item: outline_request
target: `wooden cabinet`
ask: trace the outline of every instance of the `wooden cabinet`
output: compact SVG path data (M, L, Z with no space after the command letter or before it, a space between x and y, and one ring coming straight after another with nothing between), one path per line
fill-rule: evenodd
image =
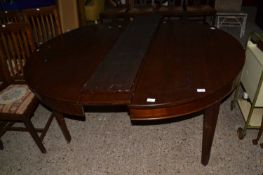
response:
M79 27L78 10L77 1L75 0L66 0L68 1L62 0L58 0L57 2L59 9L60 18L62 27L62 31L65 32L75 29Z

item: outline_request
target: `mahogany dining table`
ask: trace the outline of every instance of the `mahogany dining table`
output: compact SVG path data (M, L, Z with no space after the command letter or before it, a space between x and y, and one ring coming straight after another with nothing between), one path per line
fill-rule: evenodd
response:
M151 15L136 18L131 22L107 23L82 27L59 36L43 44L29 59L25 68L25 77L28 84L31 89L43 103L55 112L62 115L85 116L84 106L126 106L131 121L154 120L160 120L186 116L190 114L204 113L201 164L208 165L212 144L221 102L232 93L239 81L245 58L245 52L242 46L235 38L223 31L205 24L180 20L166 20L157 15Z

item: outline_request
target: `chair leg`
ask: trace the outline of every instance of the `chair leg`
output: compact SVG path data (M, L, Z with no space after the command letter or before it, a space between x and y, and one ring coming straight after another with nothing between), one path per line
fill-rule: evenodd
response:
M42 142L44 138L45 137L48 130L51 124L54 117L54 116L52 113L48 120L46 124L41 133L40 138Z
M35 141L42 153L46 153L46 150L40 138L37 133L37 132L34 127L31 121L30 120L26 120L25 122L24 120L24 123L30 134Z
M61 129L63 134L65 138L68 143L71 141L71 136L67 127L66 124L63 114L56 112L53 113L53 114L55 117L59 125L60 129Z
M0 140L0 150L3 150L4 149L2 140Z
M12 124L13 126L15 122L6 122L2 127L0 131L0 137L4 135L7 130L9 130L12 126Z
M6 131L15 123L13 122L3 122L5 123L1 123L0 137L1 139L1 135L2 137ZM0 150L3 150L4 148L2 140L0 139Z

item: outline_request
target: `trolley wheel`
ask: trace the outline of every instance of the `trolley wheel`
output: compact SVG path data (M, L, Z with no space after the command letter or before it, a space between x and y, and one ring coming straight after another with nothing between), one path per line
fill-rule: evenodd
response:
M241 140L245 137L245 132L243 128L239 127L237 131L238 138Z
M256 145L258 144L258 140L257 139L253 139L252 142L255 146Z

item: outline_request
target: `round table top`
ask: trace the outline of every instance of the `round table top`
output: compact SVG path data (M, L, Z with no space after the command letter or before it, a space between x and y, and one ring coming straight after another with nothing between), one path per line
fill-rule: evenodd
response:
M83 115L83 106L94 105L98 106L113 105L127 105L130 111L131 119L158 119L187 114L202 110L221 100L231 93L238 83L245 58L245 53L240 43L227 33L207 25L190 22L172 21L160 21L149 44L140 64L134 64L134 60L129 58L135 53L128 52L129 59L122 63L114 62L114 57L109 69L104 63L106 56L122 36L129 26L125 24L117 25L102 24L94 26L87 26L64 34L44 44L40 48L28 61L25 70L26 79L30 87L47 106L59 112L76 115ZM125 77L130 77L131 72L126 70L127 67L137 65L138 69L133 79L130 86L125 86L121 82L127 82ZM97 77L101 78L92 85L90 79ZM134 46L141 44L133 38ZM95 73L100 75L94 77Z

